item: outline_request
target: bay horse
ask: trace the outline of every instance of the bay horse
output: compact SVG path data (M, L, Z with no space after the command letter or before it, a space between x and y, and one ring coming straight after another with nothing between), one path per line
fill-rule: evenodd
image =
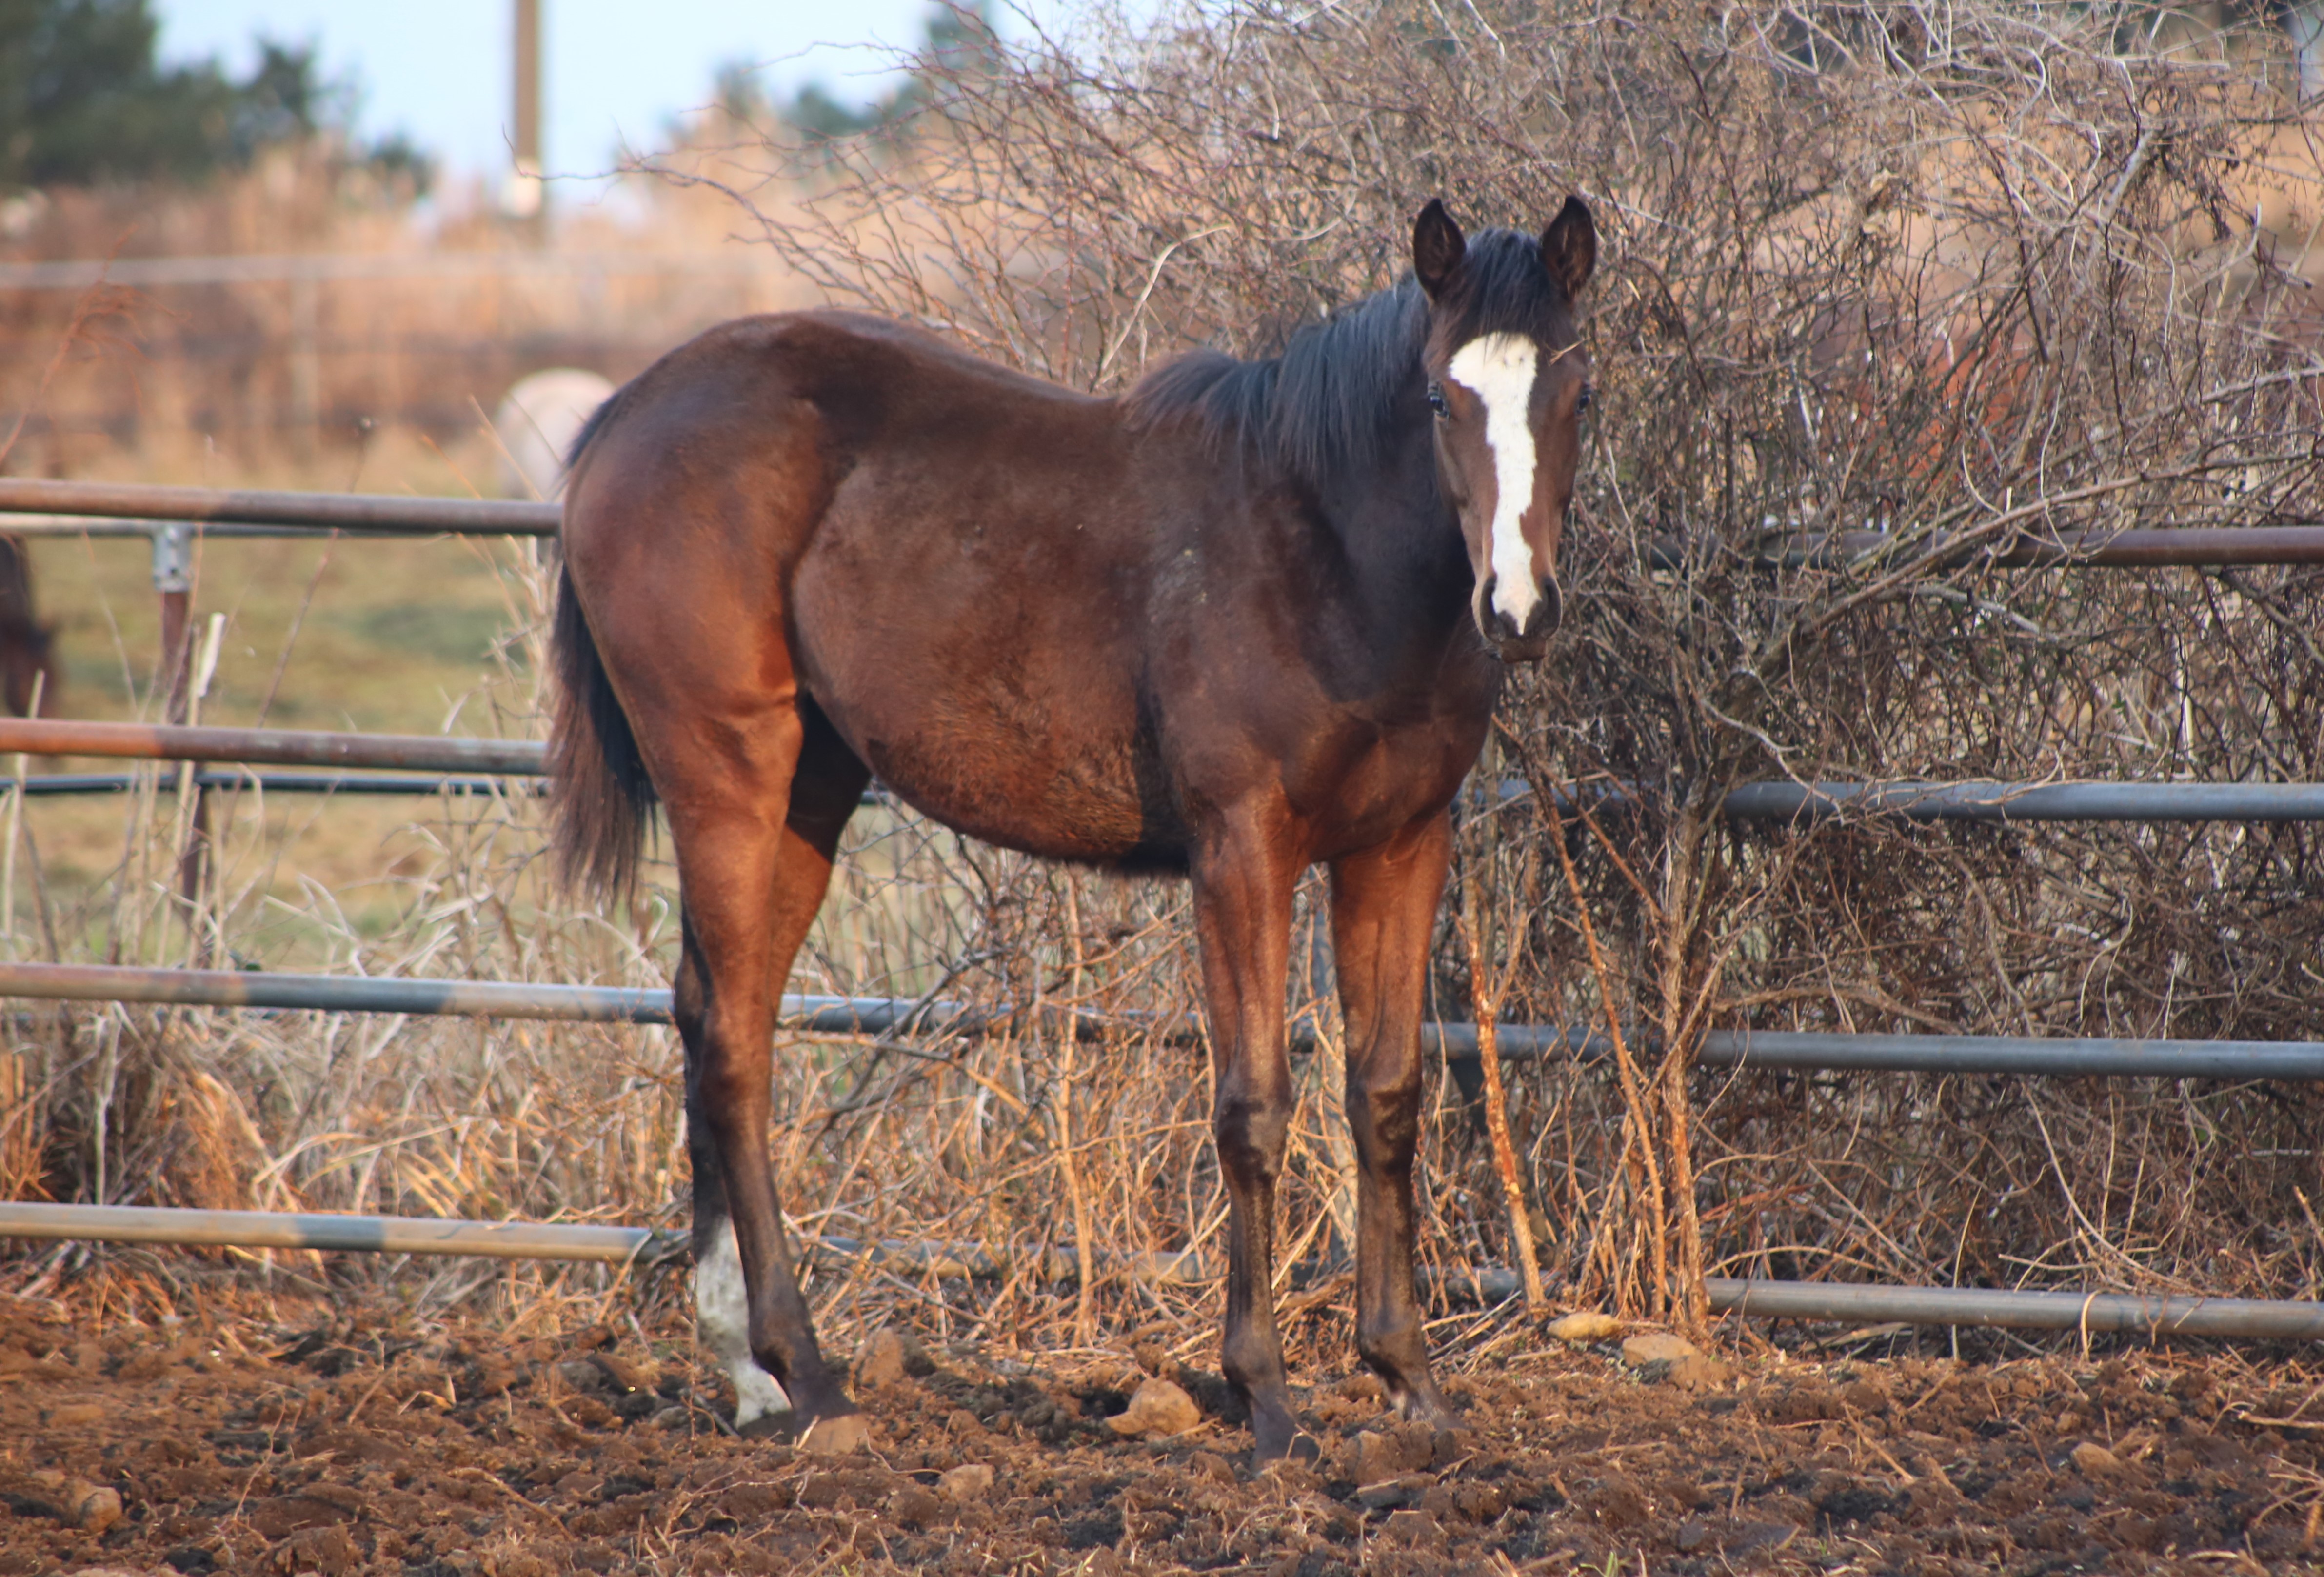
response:
M831 1452L862 1444L866 1425L820 1351L784 1235L768 1148L771 1036L779 992L826 889L840 834L872 774L922 815L992 844L1111 871L1190 877L1215 1085L1214 1141L1231 1202L1222 1369L1249 1406L1257 1462L1316 1451L1294 1416L1272 1305L1275 1195L1293 1102L1285 1028L1290 913L1300 872L1326 862L1346 1037L1345 1107L1360 1163L1357 1348L1406 1416L1447 1425L1454 1416L1431 1370L1414 1288L1414 1193L1425 960L1451 849L1450 803L1480 752L1508 663L1538 659L1563 608L1554 560L1576 471L1589 371L1573 318L1598 251L1590 208L1572 197L1543 234L1463 233L1437 200L1416 218L1410 275L1257 362L1200 351L1162 365L1121 399L1090 397L977 359L922 331L872 316L823 309L748 318L707 331L617 390L576 440L567 495L553 656L560 687L550 745L558 862L568 881L617 895L632 889L653 803L666 807L682 900L674 1013L685 1051L698 1330L735 1382L738 1425L758 1423Z

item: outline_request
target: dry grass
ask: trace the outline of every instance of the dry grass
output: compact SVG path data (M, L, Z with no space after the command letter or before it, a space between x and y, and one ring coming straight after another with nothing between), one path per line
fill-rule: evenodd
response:
M1552 1295L1689 1319L1702 1271L2310 1296L2321 1275L2316 1096L2291 1087L1710 1074L1692 1066L1703 1031L1738 1026L2319 1039L2315 833L2307 828L1732 829L1716 816L1726 786L1757 777L2322 779L2314 571L2014 571L1936 550L2056 529L2317 519L2317 338L2299 275L2319 210L2306 131L2255 62L2116 35L2087 14L1981 5L1683 14L1603 5L1550 18L1360 10L1200 19L1035 44L937 101L909 159L817 160L804 172L755 141L691 150L680 173L753 200L788 264L826 294L930 319L1032 369L1103 390L1198 339L1253 352L1395 274L1411 212L1440 190L1469 219L1535 221L1581 189L1609 233L1590 334L1601 397L1565 567L1573 625L1543 669L1514 683L1482 779L1526 779L1536 795L1462 804L1461 860L1508 1018L1619 1028L1621 1059L1509 1067L1510 1119ZM778 1142L788 1204L803 1232L978 1242L1019 1270L975 1287L863 1262L819 1271L813 1296L827 1326L895 1316L988 1342L1208 1341L1214 1288L1140 1283L1118 1268L1147 1250L1207 1247L1222 1219L1203 1056L1172 1032L1194 1007L1183 891L1052 871L884 812L863 815L794 989L1006 1005L1001 1033L786 1042ZM189 1200L226 1175L319 1208L678 1222L685 1184L675 1047L659 1030L106 1010L24 1021L49 1134L42 1185L61 1196ZM255 875L280 825L235 823L221 893L196 921L234 949L367 972L660 983L674 929L666 866L635 914L573 911L538 887L539 807L517 799L412 813L374 902L336 879L286 894ZM1314 1027L1283 1194L1294 1354L1341 1342L1349 1177L1328 954L1304 890L1290 1012ZM168 881L176 831L166 795L110 807L117 850L56 926L71 955L171 959L191 946ZM1459 1091L1434 1094L1424 1147L1424 1257L1439 1269L1511 1258L1502 1187ZM537 727L538 566L509 558L478 565L457 606L508 609L508 635L461 724L522 734ZM1869 526L1890 533L1882 553L1847 567L1765 568L1766 540ZM1646 788L1633 810L1552 821L1546 791L1616 780ZM1434 988L1443 1018L1470 1016L1471 961L1447 918ZM1087 1295L1041 1274L1038 1249L1088 1248ZM442 1287L569 1286L523 1270L448 1274ZM26 886L13 945L42 951ZM1655 569L1641 549L1674 539L1678 567Z
M460 447L516 380L544 366L579 365L622 380L691 334L732 316L808 304L814 294L766 255L725 244L729 226L720 207L702 198L637 183L631 209L567 206L549 246L551 269L486 213L419 222L401 194L379 189L320 148L272 150L252 171L191 193L140 189L51 193L27 235L0 245L6 262L241 255L327 256L380 271L378 277L325 279L303 288L285 277L75 292L0 288L0 435L23 423L5 463L16 474L194 480L231 475L245 485L401 486L406 448ZM51 370L51 352L70 328L74 351ZM490 465L465 475L489 489ZM424 265L465 264L448 274Z

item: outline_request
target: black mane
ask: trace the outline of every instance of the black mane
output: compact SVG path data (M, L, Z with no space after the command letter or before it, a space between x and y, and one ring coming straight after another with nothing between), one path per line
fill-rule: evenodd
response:
M1428 302L1410 273L1326 321L1300 329L1276 357L1246 361L1207 348L1178 356L1142 377L1127 396L1133 420L1145 426L1187 415L1202 421L1220 445L1253 444L1302 479L1315 482L1371 449L1401 391L1417 392L1422 353L1429 322ZM1565 299L1544 265L1536 238L1507 229L1489 229L1470 237L1464 264L1448 306L1459 340L1490 332L1541 333L1545 317Z

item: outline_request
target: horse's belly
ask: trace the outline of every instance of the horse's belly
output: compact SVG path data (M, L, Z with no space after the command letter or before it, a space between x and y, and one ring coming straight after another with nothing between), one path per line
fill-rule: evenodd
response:
M1167 812L1158 812L1137 738L1112 731L1056 727L1054 720L1007 704L951 696L949 706L919 707L908 716L848 717L844 707L834 719L885 786L920 813L983 841L1048 857L1105 864L1169 865L1183 863L1182 842Z

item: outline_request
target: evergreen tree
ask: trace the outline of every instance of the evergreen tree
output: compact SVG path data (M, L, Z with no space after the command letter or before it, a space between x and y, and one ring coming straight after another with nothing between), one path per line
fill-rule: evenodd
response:
M155 59L158 26L146 0L0 0L0 189L153 181L197 182L218 171L243 167L263 147L302 140L327 127L344 129L352 108L346 90L321 78L312 50L260 41L260 60L245 79L235 80L215 61L164 68ZM410 174L423 188L428 172L425 158L397 137L365 155L390 171Z

